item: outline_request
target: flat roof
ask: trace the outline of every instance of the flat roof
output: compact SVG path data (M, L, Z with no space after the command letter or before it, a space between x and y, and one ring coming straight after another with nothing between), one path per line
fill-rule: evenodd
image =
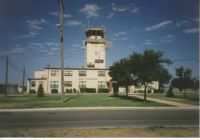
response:
M46 80L48 78L28 78L28 80Z
M90 27L86 28L86 31L93 30L99 30L104 31L106 30L102 27Z
M64 68L64 70L110 70L107 68L103 68L105 69L99 68ZM59 67L46 67L43 69L62 69Z

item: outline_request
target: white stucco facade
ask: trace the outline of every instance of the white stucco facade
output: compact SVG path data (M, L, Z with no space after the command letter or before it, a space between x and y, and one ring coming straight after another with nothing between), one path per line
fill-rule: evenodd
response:
M108 73L109 72L108 69L98 69L78 68L65 68L64 73L64 89L66 92L66 89L74 89L78 92L80 92L80 88L95 88L97 92L99 88L108 88L107 81L108 83L111 79L111 78ZM61 70L58 68L52 68L48 67L50 68L46 68L42 71L36 71L34 74L34 78L30 78L28 81L27 88L28 91L26 92L30 92L30 90L35 90L33 91L37 92L39 85L42 84L44 89L44 92L47 94L51 94L53 89L56 89L60 94L61 90Z

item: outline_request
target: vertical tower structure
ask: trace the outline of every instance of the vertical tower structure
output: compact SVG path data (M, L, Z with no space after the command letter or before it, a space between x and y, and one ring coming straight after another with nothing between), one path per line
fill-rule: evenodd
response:
M86 36L86 39L84 44L85 52L85 67L88 68L98 68L102 69L106 68L106 51L105 53L106 48L112 47L111 46L105 38L105 29L102 27L89 27L91 28L87 28L85 32Z

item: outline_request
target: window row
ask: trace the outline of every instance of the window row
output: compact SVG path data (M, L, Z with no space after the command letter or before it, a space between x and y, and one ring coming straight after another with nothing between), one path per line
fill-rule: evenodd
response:
M50 88L58 88L59 86L59 82L57 81L51 81L50 84ZM104 81L98 81L98 88L106 88L106 82ZM86 81L79 81L79 88L86 88ZM72 87L72 81L64 81L64 86L67 87Z
M59 74L59 70L51 70L51 76L58 76ZM79 71L79 76L87 76L87 71L83 70ZM72 76L73 74L73 72L71 71L64 71L64 76ZM98 76L105 76L105 71L98 71Z
M51 81L50 83L50 87L53 88L58 88L59 86L59 81ZM105 88L106 86L106 82L104 81L98 81L98 88ZM86 81L79 81L79 87L82 88L86 88ZM72 87L72 81L64 81L64 86L67 87ZM31 87L35 87L36 85L36 81L31 81ZM42 84L41 81L40 84Z

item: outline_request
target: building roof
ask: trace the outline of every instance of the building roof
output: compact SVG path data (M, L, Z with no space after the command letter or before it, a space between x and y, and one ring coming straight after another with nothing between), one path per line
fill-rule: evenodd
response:
M100 68L64 68L64 70L110 70L107 68L104 69ZM56 67L46 67L43 69L60 69L62 68Z
M47 78L28 78L28 80L47 80Z

